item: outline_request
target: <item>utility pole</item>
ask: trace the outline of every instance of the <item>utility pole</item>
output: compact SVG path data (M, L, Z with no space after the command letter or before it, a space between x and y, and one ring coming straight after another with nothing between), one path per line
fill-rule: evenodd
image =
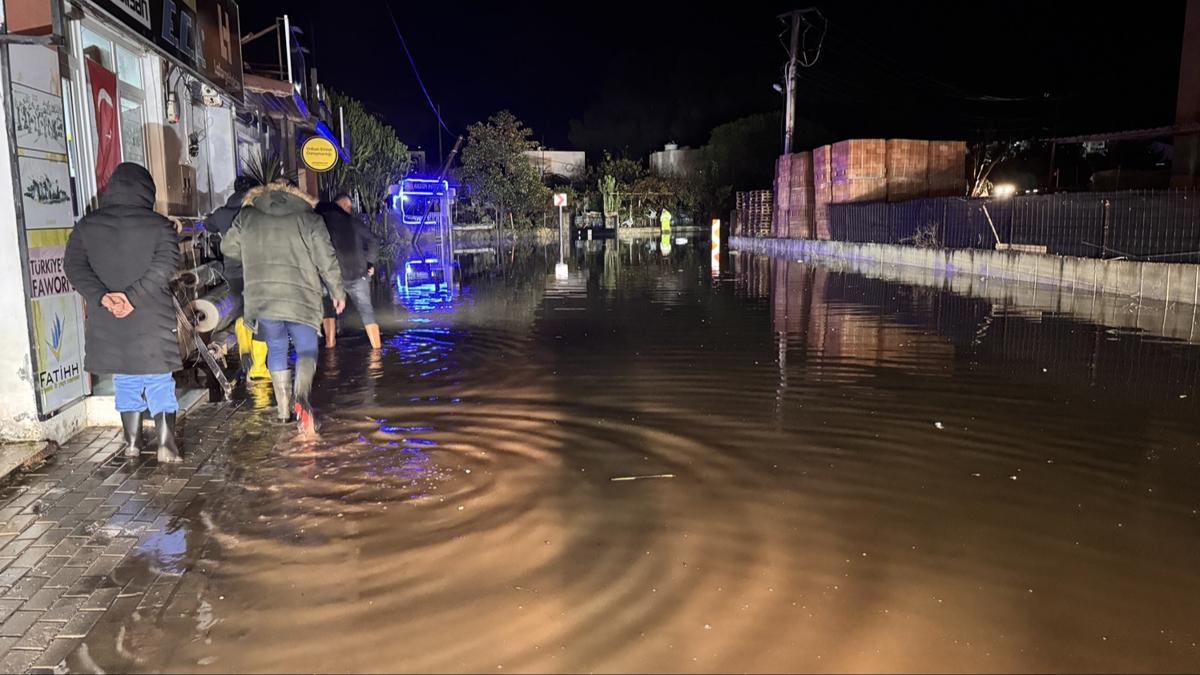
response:
M799 29L801 18L801 11L796 10L780 16L781 20L785 17L790 17L791 23L791 32L789 45L789 59L786 71L785 94L786 98L785 107L785 133L783 154L787 155L792 153L795 124L795 108L797 57L799 46Z
M778 16L781 21L791 21L790 39L788 52L789 58L785 75L786 79L785 94L786 98L785 109L785 123L784 154L792 154L795 125L796 85L798 62L798 54L800 46L800 29L804 15L817 12L816 7L792 11Z

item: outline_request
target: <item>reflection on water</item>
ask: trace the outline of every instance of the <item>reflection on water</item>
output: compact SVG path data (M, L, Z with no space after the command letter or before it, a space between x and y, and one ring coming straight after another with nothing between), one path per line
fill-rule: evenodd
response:
M197 542L186 548L186 588L158 618L108 617L87 642L92 659L108 670L251 671L897 671L1194 670L1200 662L1200 500L1197 346L996 298L747 255L727 256L714 278L708 241L679 246L657 240L577 242L566 279L555 279L557 251L527 244L464 264L461 292L446 303L400 302L381 354L371 356L353 340L324 355L315 399L325 421L320 442L296 446L262 409L237 413L229 449L218 458L226 486L180 520ZM153 556L174 561L180 543L168 532Z

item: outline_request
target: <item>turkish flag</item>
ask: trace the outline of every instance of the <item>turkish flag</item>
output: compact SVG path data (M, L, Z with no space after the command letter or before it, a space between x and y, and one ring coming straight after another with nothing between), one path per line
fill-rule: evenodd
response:
M98 191L104 190L111 175L121 160L121 153L117 104L117 79L115 74L91 59L85 59L90 83L97 136L96 177Z

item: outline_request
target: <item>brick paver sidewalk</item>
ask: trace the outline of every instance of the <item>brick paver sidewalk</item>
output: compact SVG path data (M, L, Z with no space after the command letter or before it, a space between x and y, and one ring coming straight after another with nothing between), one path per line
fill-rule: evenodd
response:
M182 465L159 465L150 454L133 461L122 456L118 429L88 429L36 471L12 478L0 486L0 673L63 671L66 661L106 613L113 618L139 613L152 614L166 605L185 577L181 569L163 569L152 554L163 534L199 499L222 489L224 478L220 451L228 445L228 422L236 411L235 407L209 405L193 411L180 425L185 461Z

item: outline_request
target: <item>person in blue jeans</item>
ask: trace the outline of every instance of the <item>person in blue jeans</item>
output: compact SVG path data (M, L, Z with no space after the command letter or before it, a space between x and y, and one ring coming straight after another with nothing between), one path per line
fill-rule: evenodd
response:
M354 215L353 201L347 193L341 193L330 203L318 205L317 212L324 218L342 273L343 284L348 297L360 315L372 349L381 349L381 335L371 299L371 282L378 260L380 248L378 239L366 224ZM331 303L327 302L324 324L325 346L330 349L336 347L337 319Z
M154 211L156 188L149 171L135 163L122 163L115 169L99 199L99 208L82 218L71 233L65 252L64 271L86 304L85 369L95 375L113 375L117 411L121 413L126 456L136 457L140 454L143 418L147 410L154 418L157 434L157 455L160 462L183 461L175 439L177 405L173 372L182 367L178 342L175 305L167 285L178 269L180 259L179 240L174 224Z
M324 221L313 209L316 201L294 186L278 182L256 188L247 193L243 208L234 221L223 243L224 254L241 262L243 268L245 321L267 345L267 363L275 393L278 418L286 423L294 414L303 433L310 435L317 431L309 397L315 375L318 353L318 334L322 325L322 283L328 289L336 312L340 314L345 308L345 293L340 269ZM293 382L289 359L289 342L296 348L295 378Z

